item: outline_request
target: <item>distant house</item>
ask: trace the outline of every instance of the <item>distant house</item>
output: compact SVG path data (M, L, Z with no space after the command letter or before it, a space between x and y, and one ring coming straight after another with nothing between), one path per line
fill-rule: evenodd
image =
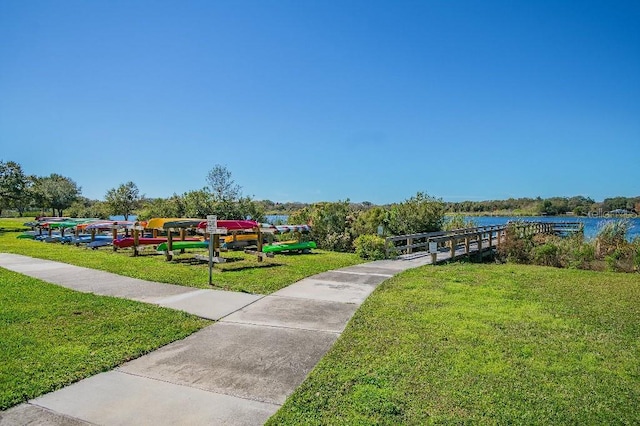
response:
M609 212L607 213L610 215L627 215L633 213L625 209L616 209Z

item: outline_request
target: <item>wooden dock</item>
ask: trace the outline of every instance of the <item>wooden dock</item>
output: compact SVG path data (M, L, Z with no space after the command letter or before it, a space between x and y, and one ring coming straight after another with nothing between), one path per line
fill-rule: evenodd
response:
M507 239L507 230L511 229L515 234L520 236L538 234L566 236L579 232L583 232L583 224L578 222L512 222L502 225L485 226L444 231L396 236L386 238L386 257L390 258L394 254L400 259L410 259L418 257L429 256L431 264L452 260L462 257L476 256L481 257L498 249Z

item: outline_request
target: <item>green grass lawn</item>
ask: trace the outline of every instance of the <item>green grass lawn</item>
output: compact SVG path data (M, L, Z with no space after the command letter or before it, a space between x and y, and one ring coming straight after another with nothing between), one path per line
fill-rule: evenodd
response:
M337 343L268 424L379 424L383 425L466 424L640 424L640 275L605 273L515 265L452 264L409 271L386 282L360 308Z
M6 218L0 217L0 231L17 231L28 230L29 228L24 226L23 224L34 218Z
M164 256L156 254L150 249L140 256L133 258L131 250L120 250L116 252L107 247L96 250L56 243L45 243L31 240L17 239L18 232L0 232L0 252L15 253L45 259L53 260L147 280L203 288L210 288L208 284L208 263L193 262L194 253L207 254L206 250L202 251L189 250L186 254L176 256L172 262L166 262ZM312 254L279 254L272 258L259 263L256 257L240 252L229 252L221 254L230 262L215 265L213 279L214 287L222 289L262 294L269 294L304 278L322 272L363 262L357 255L353 254L313 250Z
M211 322L181 312L132 301L76 292L0 268L0 406L2 410L31 398L54 390L94 374L108 370L168 343L183 338Z

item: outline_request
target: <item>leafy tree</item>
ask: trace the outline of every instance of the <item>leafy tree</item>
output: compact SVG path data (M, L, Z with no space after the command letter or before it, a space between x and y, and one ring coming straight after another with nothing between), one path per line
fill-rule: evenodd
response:
M70 206L66 210L69 215L73 217L79 217L94 218L107 219L110 213L110 206L105 202L90 199L81 196Z
M110 213L114 215L123 215L127 221L129 216L135 209L139 207L141 198L137 187L135 183L131 181L130 181L115 188L110 189L104 197L109 208Z
M216 164L209 172L207 176L207 182L216 202L224 202L222 201L232 202L237 201L241 196L241 187L233 180L231 172L225 166Z
M416 195L401 203L393 205L391 209L389 225L390 232L394 235L400 235L429 232L441 230L444 222L444 217L445 207L442 200L431 197L422 192L418 192Z
M81 189L72 179L54 173L47 177L38 178L35 183L34 190L37 195L43 203L43 207L47 207L52 209L52 215L62 216L65 209L71 206L81 193Z
M183 198L174 193L172 196L166 199L162 198L148 199L143 201L143 206L138 211L138 220L146 220L155 217L164 217L168 218L175 217L186 217L186 211Z
M389 222L389 210L379 206L376 206L360 212L357 216L353 225L353 233L356 237L363 235L373 234L377 235L379 226L384 226L385 232Z
M27 199L27 190L29 185L29 181L27 177L23 172L21 167L18 163L11 161L5 162L0 160L0 214L3 208L17 208L22 216L22 207Z
M182 195L182 201L185 208L185 217L203 218L210 214L214 214L215 204L212 194L205 188L199 190L189 191Z
M348 199L347 201L317 203L303 209L291 215L289 219L289 223L309 223L312 227L310 238L316 241L319 247L330 250L341 251L353 251L353 240L352 225L355 218Z

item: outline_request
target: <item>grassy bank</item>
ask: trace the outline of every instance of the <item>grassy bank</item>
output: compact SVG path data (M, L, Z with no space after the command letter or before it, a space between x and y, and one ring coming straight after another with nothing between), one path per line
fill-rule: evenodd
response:
M183 338L211 322L184 313L137 302L76 292L0 268L0 410L11 406L100 372L109 370L126 361L142 355L170 342Z
M115 252L109 247L96 250L56 243L45 243L37 241L17 239L17 232L0 232L0 252L15 253L44 259L53 260L147 280L203 288L210 288L208 284L208 264L194 261L194 250L178 256L171 262L166 262L164 256L156 254L151 249L141 256L133 257L130 249ZM230 261L223 264L215 264L213 280L215 288L261 294L269 294L306 277L329 270L349 266L363 261L354 254L329 252L315 249L312 254L296 255L278 255L274 258L258 263L256 257L240 252L229 252L222 255ZM206 254L206 250L199 253Z
M453 264L410 271L386 282L361 307L337 343L269 424L438 424L640 424L640 281L636 275L567 270L530 266Z

